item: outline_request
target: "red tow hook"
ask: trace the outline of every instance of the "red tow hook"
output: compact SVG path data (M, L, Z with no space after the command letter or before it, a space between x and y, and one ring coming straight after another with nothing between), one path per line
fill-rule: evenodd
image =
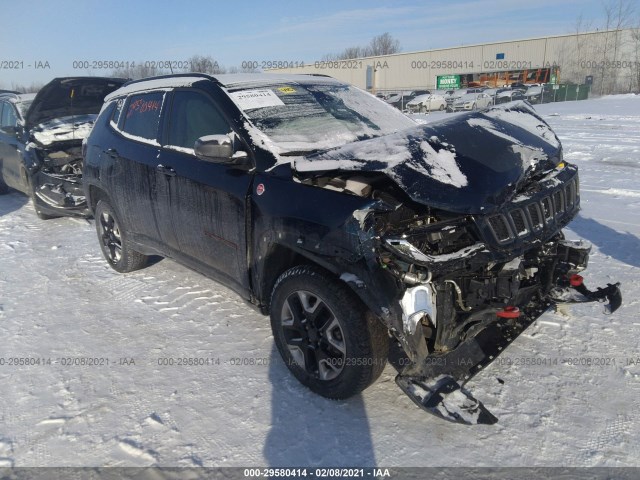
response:
M574 287L578 287L582 285L584 280L582 276L577 274L571 275L571 276L569 280L571 286Z
M495 313L500 318L510 319L519 318L520 314L520 311L518 307L512 306L506 306L501 310Z

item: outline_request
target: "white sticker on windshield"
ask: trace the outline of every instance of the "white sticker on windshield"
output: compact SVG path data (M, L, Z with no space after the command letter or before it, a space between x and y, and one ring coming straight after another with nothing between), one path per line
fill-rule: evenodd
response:
M254 90L248 90L230 93L230 95L236 103L241 109L246 110L274 106L280 106L284 105L281 99L270 89L258 89Z

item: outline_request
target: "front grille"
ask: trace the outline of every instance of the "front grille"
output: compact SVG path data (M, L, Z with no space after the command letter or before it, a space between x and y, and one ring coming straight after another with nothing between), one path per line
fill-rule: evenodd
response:
M563 214L565 210L564 197L563 190L557 190L553 195L553 197L554 209L557 215Z
M509 226L506 219L503 215L496 215L489 218L489 222L494 234L499 242L503 242L507 241L511 238L511 234Z
M516 209L510 213L511 218L513 222L515 229L515 233L519 236L526 235L529 231L525 217L524 212L520 209Z
M554 213L553 208L551 197L546 197L541 201L543 215L545 222L546 222L550 221L553 217Z
M543 219L540 207L537 203L528 205L527 210L529 214L530 222L530 226L531 224L533 230L540 230L543 226Z
M555 231L555 226L562 220L568 220L570 215L579 205L578 181L577 176L563 186L542 194L528 201L521 201L506 210L488 217L485 224L494 240L500 245L505 245L519 239L525 239L531 236L540 235L543 230Z

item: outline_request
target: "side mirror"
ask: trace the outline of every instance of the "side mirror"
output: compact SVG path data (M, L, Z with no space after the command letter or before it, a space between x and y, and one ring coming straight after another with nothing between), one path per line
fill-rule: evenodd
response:
M196 140L194 147L194 154L200 159L207 161L218 163L235 164L247 158L246 152L240 151L234 153L232 138L228 135L207 135Z

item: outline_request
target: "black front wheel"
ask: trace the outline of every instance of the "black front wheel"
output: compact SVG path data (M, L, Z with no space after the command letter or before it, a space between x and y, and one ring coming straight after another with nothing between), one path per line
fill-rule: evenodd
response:
M127 242L127 234L112 207L106 201L102 200L98 202L95 212L96 229L102 252L105 258L113 269L122 273L130 272L144 267L148 262L148 257L132 249Z
M291 269L281 275L274 288L271 305L271 325L277 348L290 370L301 383L320 395L335 399L347 398L361 392L375 381L383 371L388 355L388 336L385 328L380 321L374 318L349 289L320 269L309 266L299 266Z

